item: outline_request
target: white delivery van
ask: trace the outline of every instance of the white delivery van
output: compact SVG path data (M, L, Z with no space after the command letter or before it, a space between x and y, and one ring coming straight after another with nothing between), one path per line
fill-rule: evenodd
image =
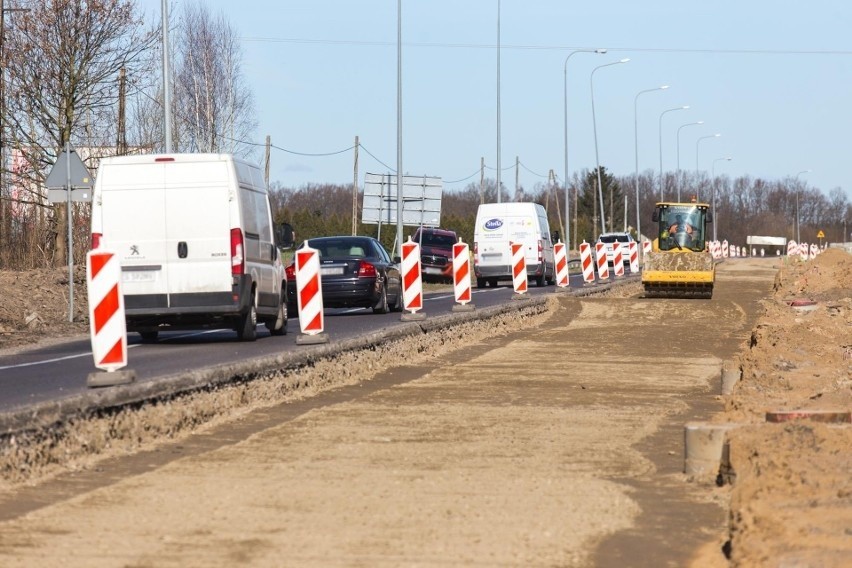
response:
M538 286L555 283L555 267L552 238L545 210L540 204L523 202L507 202L483 204L479 205L474 231L474 272L478 288L483 288L489 284L494 288L499 280L512 280L511 252L510 243L520 243L524 245L525 262L529 277L534 278Z
M274 228L265 181L260 168L227 154L168 154L113 157L102 159L96 176L91 217L92 249L109 249L117 254L121 263L122 285L128 330L139 332L144 341L155 341L159 331L171 329L220 328L234 329L241 340L254 341L258 321L262 321L274 336L287 333L286 276L277 246L291 246L292 232L288 226Z

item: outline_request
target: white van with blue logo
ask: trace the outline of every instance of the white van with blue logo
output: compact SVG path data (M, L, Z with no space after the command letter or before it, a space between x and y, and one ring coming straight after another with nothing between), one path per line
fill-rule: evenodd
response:
M473 255L474 259L474 271L478 289L490 285L495 288L500 280L512 281L511 243L523 243L527 275L534 280L538 286L554 284L555 278L555 267L553 251L553 243L546 212L540 204L524 202L497 203L481 204L478 209L474 231Z

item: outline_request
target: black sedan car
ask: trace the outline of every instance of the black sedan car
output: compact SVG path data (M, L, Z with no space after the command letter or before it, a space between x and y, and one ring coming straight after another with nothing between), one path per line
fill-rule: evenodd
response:
M308 239L308 245L319 251L320 270L322 285L323 308L370 307L376 313L387 313L391 311L402 311L403 303L401 277L399 264L395 263L381 243L374 238L362 236L333 236ZM287 290L288 309L294 314L297 308L295 263L291 263L286 269L288 283Z

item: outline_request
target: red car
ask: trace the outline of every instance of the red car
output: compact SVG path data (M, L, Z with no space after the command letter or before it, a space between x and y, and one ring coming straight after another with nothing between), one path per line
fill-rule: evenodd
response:
M453 269L452 265L453 245L459 241L455 231L437 228L422 227L417 229L411 239L421 245L421 264L423 281L453 282Z

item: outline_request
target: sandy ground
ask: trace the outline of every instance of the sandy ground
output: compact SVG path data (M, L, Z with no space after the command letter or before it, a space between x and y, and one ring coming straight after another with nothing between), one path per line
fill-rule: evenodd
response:
M138 448L132 455L78 464L75 472L5 490L0 504L0 566L421 566L425 565L592 566L843 566L850 560L849 428L808 423L764 424L766 408L849 408L849 291L850 256L824 255L809 263L784 265L778 260L739 260L722 264L714 300L645 300L634 285L603 298L560 298L550 315L502 323L499 330L469 330L464 338L400 367L369 363L382 371L367 381L237 414L170 441ZM737 423L730 440L733 485L720 486L683 475L683 424L696 419ZM743 377L731 396L718 397L720 364L728 359L742 365ZM799 314L783 301L804 294L819 302L818 310ZM329 369L321 391L336 384ZM727 540L731 560L721 553Z

